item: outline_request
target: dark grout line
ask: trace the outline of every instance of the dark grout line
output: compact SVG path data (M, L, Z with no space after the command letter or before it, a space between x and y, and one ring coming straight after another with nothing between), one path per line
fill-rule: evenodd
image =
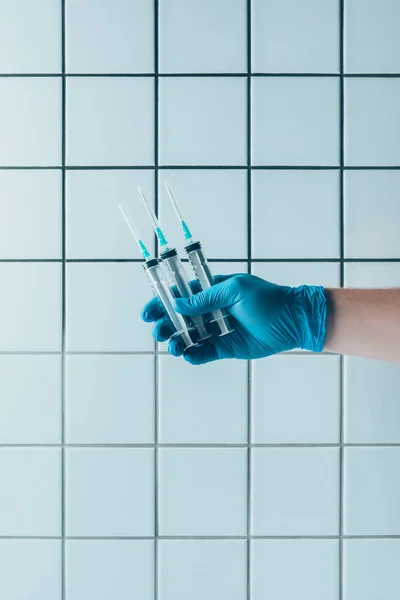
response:
M376 443L347 443L343 442L331 443L250 443L246 442L232 443L162 443L158 442L140 443L67 443L0 443L0 448L61 448L98 449L102 448L107 449L126 449L151 448L155 449L160 448L182 448L180 449L194 448L230 449L236 448L249 449L247 448L262 449L285 449L290 448L301 449L312 448L316 449L333 448L339 449L344 448L400 448L400 442Z
M0 78L60 78L64 77L85 78L152 78L156 77L167 78L245 78L249 76L260 78L277 78L281 77L300 78L337 78L342 77L352 79L376 78L380 79L391 78L400 78L400 73L363 73L321 72L317 73L309 72L301 72L297 73L291 72L216 72L209 73L205 72L171 73L148 72L124 73L84 73L64 72L57 73L0 73Z
M298 258L254 258L248 259L244 257L229 258L223 257L221 258L209 258L208 261L214 263L245 263L249 265L253 264L286 263L335 263L339 264L346 263L396 263L400 262L400 257L396 258L343 258L339 257L335 258L310 258L306 257ZM143 260L139 258L87 258L65 259L61 258L57 259L27 259L17 258L15 259L0 259L0 264L15 263L25 263L44 264L49 263L64 264L92 264L103 263L107 264L120 263L135 263L142 264ZM188 259L183 258L181 262L188 263Z
M400 535L396 534L392 535L367 535L345 535L341 536L329 535L254 535L250 536L250 540L338 540L339 542L343 540L400 540ZM155 536L66 536L64 540L71 541L143 541L145 540L152 541L156 540ZM194 535L180 536L165 536L159 535L157 540L190 540L196 541L205 540L240 540L245 541L249 539L247 536L228 536L218 535L198 536ZM36 541L45 540L60 541L63 539L58 536L40 536L0 535L0 540L32 540Z
M61 546L62 567L61 574L61 594L62 600L66 600L66 579L65 546L66 527L65 518L66 495L65 450L65 416L66 410L65 406L66 402L65 394L66 386L66 364L65 366L66 357L65 353L66 347L66 168L66 78L65 74L66 70L66 41L65 37L66 29L66 0L61 0L61 36L62 76L62 143L61 162L62 184L62 346L61 379L61 439L62 443L61 454L61 533L62 537Z
M345 148L344 143L345 127L344 123L345 117L344 64L344 0L340 0L339 7L340 36L339 43L340 83L340 161L340 245L340 286L344 288L345 282L345 213L344 180ZM339 533L340 537L339 544L339 600L343 600L344 592L343 569L343 544L342 540L343 532L343 491L344 479L343 477L344 461L344 358L342 354L340 357L340 378L339 431L340 439L339 462Z
M300 171L319 170L329 171L334 170L339 171L342 169L345 171L396 171L400 170L400 165L342 165L254 165L193 165L157 165L151 165L64 165L38 165L34 166L30 165L21 166L17 165L0 165L0 170L54 170L77 171L109 171L130 170L134 171L181 170L210 171L208 170L230 170L234 171L241 170L245 171L270 170Z
M252 23L251 4L252 0L247 0L247 166L247 271L251 274L252 244L252 182L251 159L252 155L251 151L252 139L252 85L251 74L252 60L251 49L252 41L251 37L252 31ZM247 600L251 600L251 543L250 539L251 533L251 503L252 481L252 452L251 448L252 434L251 410L252 406L252 363L248 359L247 364L247 473L247 511L246 520L247 540L246 544L247 548L247 562L246 566L247 578Z
M155 443L154 450L154 600L158 600L159 595L158 584L158 565L159 561L158 550L159 528L159 454L158 450L159 438L159 356L157 352L157 342L154 341L154 439ZM154 178L154 192L155 212L158 217L159 214L159 179L158 175L159 163L159 78L158 74L159 68L159 0L154 0L154 68L155 72L154 89L154 163L155 167ZM158 244L156 235L154 235L154 242L155 256L158 257Z

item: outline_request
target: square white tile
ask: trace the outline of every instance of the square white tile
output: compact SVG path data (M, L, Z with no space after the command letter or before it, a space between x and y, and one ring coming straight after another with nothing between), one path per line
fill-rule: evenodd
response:
M0 536L61 536L61 451L57 448L8 448L2 447L0 451L0 479L2 483L2 492L0 496Z
M398 33L398 24L400 20L400 6L397 0L381 0L377 3L373 0L346 0L344 7L344 31L345 71L349 73L400 73L400 41Z
M66 3L66 59L67 73L139 73L152 72L154 68L154 0L86 0Z
M66 345L67 351L109 352L126 351L150 351L154 349L151 327L141 320L140 313L143 306L152 296L152 290L140 263L68 263L67 268L67 314Z
M61 321L62 291L61 265L54 263L1 263L0 268L0 276L2 291L0 298L0 351L7 352L29 351L40 352L54 352L61 351L61 341L62 325Z
M62 224L61 172L54 170L1 170L0 175L0 254L3 259L52 259L61 258Z
M0 73L61 73L61 50L62 46L61 35L62 18L61 13L61 3L53 0L40 0L40 2L32 2L28 0L14 0L10 2L6 0L0 0L1 17L0 24L0 38L2 42L2 50L0 56Z
M248 401L247 394L248 380L247 365L245 361L239 362L224 361L205 365L197 369L184 361L178 361L173 357L163 355L160 359L159 384L159 431L161 443L247 443L247 411Z
M330 263L314 262L278 262L264 263L261 262L257 263L252 263L252 273L268 281L281 285L296 286L305 285L321 285L327 287L338 287L340 284L340 267L339 263L329 262Z
M352 287L368 288L391 287L400 287L400 262L384 263L353 262L351 263L345 263L345 267L344 271L345 277L345 286Z
M224 0L204 0L200 3L196 0L171 0L160 3L159 45L160 49L160 71L164 73L218 73L243 72L247 70L246 24L247 16L247 9L246 0L232 0L228 3Z
M62 397L61 356L8 355L0 355L0 444L61 444L61 419Z
M400 487L398 477L400 454L400 447L347 447L344 452L344 480L343 519L345 535L400 535L400 514L398 509L400 502Z
M154 357L134 355L68 355L66 362L66 435L67 443L78 444L109 444L154 443Z
M252 231L253 257L258 258L334 258L340 256L340 204L339 171L321 171L255 170L252 174Z
M154 249L154 235L152 226L142 205L137 187L142 187L147 200L154 208L154 175L151 171L131 170L74 170L67 172L66 187L67 257L72 259L87 258L140 258L140 251L121 214L118 205L122 202L129 211L136 227L151 251Z
M305 444L332 443L339 443L340 399L340 358L335 356L294 356L287 355L271 357L267 360L255 361L252 365L253 372L252 387L252 443L284 444L289 443Z
M336 0L326 0L322 3L311 0L304 0L300 3L296 0L252 0L252 72L293 73L333 73L339 71L339 8Z
M111 537L150 536L154 535L154 449L148 448L68 448L66 452L66 532L67 536Z
M159 600L205 600L219 600L223 599L236 600L245 600L247 591L247 553L246 542L242 540L159 540L159 573L158 577L159 595Z
M0 597L9 600L62 600L62 567L61 540L28 540L0 539Z
M253 600L264 600L269 597L278 600L322 600L337 600L339 596L339 549L337 540L328 540L286 539L262 540L257 539L251 541L251 587Z
M212 270L213 274L227 274L248 273L248 266L247 262L242 262L238 261L232 262L214 261L210 263Z
M320 535L337 535L339 527L339 450L335 448L284 448L253 448L252 453L252 535L285 536Z
M400 443L400 405L399 400L400 378L400 365L368 360L352 357L345 357L344 382L345 386L344 403L344 429L345 443Z
M180 224L176 217L164 185L164 181L168 182L172 192L181 207L186 222L192 230L193 235L200 239L208 257L213 258L247 258L247 173L243 170L162 170L159 174L160 217L166 233L171 236L171 240L181 253L185 257L184 249L185 241ZM229 221L229 227L222 226Z
M375 600L384 596L386 600L396 600L400 595L400 578L399 573L400 539L351 539L344 541L344 591L343 596L344 600L351 600L361 598L365 600Z
M346 166L396 166L400 164L400 137L395 125L400 119L400 79L392 78L351 78L345 80L344 123L344 157Z
M252 80L252 165L316 166L336 166L339 162L339 83L335 78L259 77Z
M154 543L149 540L68 540L66 544L66 600L87 600L92 597L98 600L109 600L113 598L120 600L131 600L136 597L142 600L154 600Z
M77 77L69 77L67 84L67 105L66 158L68 166L115 166L148 165L154 164L154 83L151 78L97 77L93 78Z
M223 165L228 166L246 164L247 126L246 119L246 80L242 78L218 78L208 77L190 78L181 77L177 78L162 78L159 83L160 131L159 135L160 165Z
M61 78L56 77L46 78L30 77L12 78L6 77L0 79L0 129L1 133L0 150L0 166L57 166L61 164L61 149L62 145L61 128Z
M358 171L345 171L344 179L345 189L345 251L346 257L355 258L387 258L400 257L400 241L398 233L398 225L400 217L399 192L400 186L400 171Z
M159 504L160 536L235 536L246 535L247 461L247 453L245 448L161 448L159 452Z

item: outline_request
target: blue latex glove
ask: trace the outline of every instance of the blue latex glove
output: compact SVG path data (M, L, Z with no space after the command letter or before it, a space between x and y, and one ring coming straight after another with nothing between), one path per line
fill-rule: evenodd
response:
M218 336L218 326L214 323L207 324L207 328L215 334L208 340L184 352L179 338L170 340L168 350L174 356L183 356L189 363L197 365L225 358L252 359L267 357L281 352L299 348L315 352L322 352L326 334L326 295L323 287L310 286L290 287L273 284L253 275L245 274L215 276L216 284L209 289L201 292L197 282L190 282L195 293L191 298L176 298L176 311L187 316L209 313L217 309L226 308L230 314L229 319L235 331L222 337ZM174 331L173 325L166 315L158 298L154 298L143 308L142 317L146 322L155 322L153 337L160 342L167 341Z

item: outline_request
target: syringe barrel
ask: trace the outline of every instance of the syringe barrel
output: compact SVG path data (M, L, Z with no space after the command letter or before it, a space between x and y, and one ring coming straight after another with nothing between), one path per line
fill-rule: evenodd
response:
M194 345L189 333L186 323L182 315L178 314L173 308L174 298L167 282L160 264L159 260L154 258L147 261L143 264L143 268L150 283L156 295L162 304L167 314L170 318L177 332L172 337L180 336L185 345L185 349Z
M215 282L208 262L202 249L200 242L193 242L184 247L202 289L207 289L213 286ZM219 310L214 310L212 314L220 329L220 335L225 335L232 332L233 330L230 326L227 318L229 313L224 309Z
M174 284L176 285L179 295L184 298L190 297L193 293L191 289L189 280L176 249L170 249L161 253L162 262L166 264ZM196 328L200 341L204 340L210 337L210 336L205 327L203 319L201 316L192 316L191 320Z

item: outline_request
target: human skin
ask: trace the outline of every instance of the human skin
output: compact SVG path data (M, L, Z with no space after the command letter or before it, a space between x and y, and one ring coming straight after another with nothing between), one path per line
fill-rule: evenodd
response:
M400 288L380 289L339 289L326 289L328 304L327 329L324 351L367 358L396 363L400 363Z

